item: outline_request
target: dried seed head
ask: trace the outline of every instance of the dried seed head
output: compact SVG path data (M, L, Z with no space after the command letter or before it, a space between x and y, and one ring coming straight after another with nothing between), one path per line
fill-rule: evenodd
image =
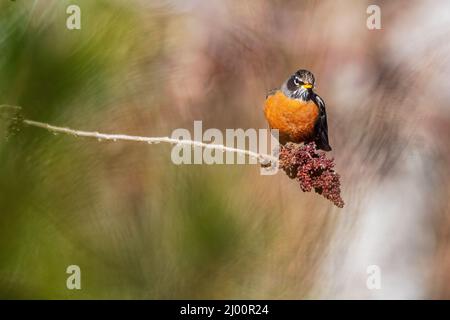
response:
M313 142L303 145L288 143L280 148L280 166L291 179L295 179L299 182L302 192L309 192L313 190L317 193L320 194L332 202L338 207L342 208L344 203L341 197L340 180L340 175L334 171L334 158L327 158L324 152L319 152L316 147L315 143Z

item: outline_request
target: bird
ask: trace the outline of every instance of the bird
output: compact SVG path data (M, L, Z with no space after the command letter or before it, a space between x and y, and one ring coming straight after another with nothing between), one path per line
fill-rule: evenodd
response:
M282 84L280 88L274 89L267 94L264 106L264 114L270 128L279 130L279 142L283 145L288 142L301 143L315 142L317 148L327 152L332 150L328 138L328 130L326 110L324 100L313 90L315 86L315 79L313 73L304 69L300 69L293 74Z

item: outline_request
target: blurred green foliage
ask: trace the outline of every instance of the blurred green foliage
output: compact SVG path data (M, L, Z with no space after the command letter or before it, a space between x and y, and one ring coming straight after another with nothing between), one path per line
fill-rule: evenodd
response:
M223 190L223 185L234 186L242 179L242 167L176 167L169 162L169 149L164 148L148 156L147 146L122 147L68 137L55 136L43 130L24 127L19 134L0 141L0 298L42 298L46 299L77 298L216 298L234 297L253 281L247 275L257 268L254 264L261 255L276 227L264 212L270 213L270 209L256 201L239 200ZM143 32L134 23L136 13L125 1L0 1L0 103L21 106L27 118L53 123L97 125L94 121L110 111L112 102L132 94L121 86L138 38L134 33ZM66 8L69 3L82 6L82 29L77 32L65 28ZM80 265L82 273L82 291L66 290L66 267L72 264ZM259 211L261 221L253 221L251 213ZM246 227L248 223L258 225L252 230ZM240 292L239 297L251 297ZM160 45L155 42L153 51Z
M76 32L67 30L65 26L65 9L70 1L55 1L47 4L37 1L21 1L17 2L1 1L0 6L0 84L0 101L12 105L20 105L27 117L48 121L58 118L75 100L80 101L94 94L98 99L108 94L107 77L121 68L110 67L118 65L124 57L119 54L122 43L120 32L130 23L131 13L127 13L126 8L106 1L78 1L85 9L83 18L87 24L95 22L98 27L94 33L90 27ZM79 172L70 172L70 162L87 161L86 155L71 148L47 133L26 128L19 135L0 142L0 221L0 256L0 295L4 298L53 298L64 297L72 293L65 289L65 266L76 260L87 263L86 254L80 251L75 241L67 238L66 227L59 225L58 220L76 210L77 198L89 194L89 188L71 195L64 192L64 181L52 179L52 175L63 171L67 183L78 174L83 175L82 166L78 166ZM89 108L95 108L96 104L90 104ZM93 293L86 293L80 296L89 296Z

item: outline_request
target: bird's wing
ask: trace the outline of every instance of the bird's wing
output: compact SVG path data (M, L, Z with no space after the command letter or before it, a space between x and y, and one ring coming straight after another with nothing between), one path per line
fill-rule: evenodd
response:
M319 148L325 151L330 151L332 150L329 144L328 137L328 132L327 117L326 113L325 104L322 98L315 93L313 99L319 109L319 115L314 128L315 132L314 136L315 136L314 140L318 148Z

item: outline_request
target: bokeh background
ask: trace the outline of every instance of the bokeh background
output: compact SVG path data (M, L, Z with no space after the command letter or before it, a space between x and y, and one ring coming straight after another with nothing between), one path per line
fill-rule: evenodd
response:
M409 1L309 0L303 1L95 0L0 0L0 104L20 105L29 119L86 130L151 136L168 135L177 127L192 130L193 120L203 120L203 128L267 128L261 108L268 90L280 85L292 72L302 67L313 71L317 79L317 90L327 103L330 137L337 168L341 175L345 209L340 209L316 194L302 193L297 184L281 172L275 176L261 176L257 165L173 165L170 159L171 146L116 142L109 143L52 134L44 130L27 127L7 140L3 121L0 142L0 297L8 299L131 299L207 298L212 299L305 299L450 298L450 142L450 3L446 1ZM66 267L73 264L81 266L82 291L66 289ZM382 30L368 30L366 9L370 3L381 7ZM80 5L82 30L66 29L67 5ZM368 290L366 268L376 264L381 270L381 290Z

